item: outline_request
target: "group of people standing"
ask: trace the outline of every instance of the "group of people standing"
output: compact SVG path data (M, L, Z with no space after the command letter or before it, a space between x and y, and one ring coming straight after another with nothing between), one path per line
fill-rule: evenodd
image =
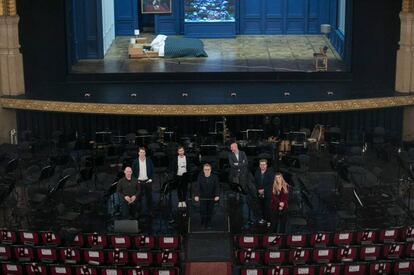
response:
M246 225L257 222L261 224L265 223L276 231L283 231L285 226L289 187L281 173L276 173L269 167L266 159L261 159L254 176L249 172L247 155L239 149L237 143L231 143L228 159L230 168L229 175L229 182L238 190L237 195L242 207L243 219ZM124 172L125 176L118 181L117 191L121 198L121 213L123 218L136 218L139 207L145 213L151 215L153 202L152 195L153 172L154 168L151 159L146 156L146 149L141 146L138 150L138 158L134 160L131 166L125 167ZM193 188L193 201L200 204L201 223L206 229L210 226L213 213L214 204L220 200L219 178L212 171L212 166L205 162ZM178 208L184 211L187 207L187 197L188 187L191 180L189 175L194 165L186 155L184 147L180 146L177 149L177 156L171 160L169 170L177 189Z

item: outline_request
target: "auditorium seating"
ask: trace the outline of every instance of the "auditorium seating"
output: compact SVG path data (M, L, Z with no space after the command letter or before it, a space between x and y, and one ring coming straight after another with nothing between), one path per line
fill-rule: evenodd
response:
M337 232L318 232L310 234L272 234L258 235L254 234L238 235L234 238L235 248L236 268L240 269L240 274L253 275L294 274L356 274L360 275L367 274L414 274L414 250L413 227L407 227L376 230L369 229L357 231Z
M15 231L0 229L0 256L1 274L19 275L24 274L50 274L54 275L71 274L124 275L180 275L180 252L182 240L180 236L157 236L121 234L79 233L74 236L72 240L66 240L56 233L43 231Z

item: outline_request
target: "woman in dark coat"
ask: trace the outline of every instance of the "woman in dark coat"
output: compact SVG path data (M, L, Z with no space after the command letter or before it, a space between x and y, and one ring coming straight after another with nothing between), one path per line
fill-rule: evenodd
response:
M283 177L282 173L276 173L273 184L272 189L272 199L271 203L272 221L274 231L280 233L284 233L286 225L286 221L287 217L286 214L288 206L288 200L289 186ZM278 229L279 226L279 231Z

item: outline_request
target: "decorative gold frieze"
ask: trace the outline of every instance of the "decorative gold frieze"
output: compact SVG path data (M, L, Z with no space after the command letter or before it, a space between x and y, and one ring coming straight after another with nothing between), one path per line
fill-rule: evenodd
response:
M282 114L297 113L320 112L344 111L396 107L414 105L414 95L408 95L406 96L400 96L376 98L345 100L292 103L243 104L200 105L155 105L133 104L116 104L65 102L22 99L1 98L0 102L3 108L58 112L85 113L127 115L242 115L265 114Z
M402 12L412 12L413 10L413 0L402 0Z
M5 0L0 0L0 16L5 16Z

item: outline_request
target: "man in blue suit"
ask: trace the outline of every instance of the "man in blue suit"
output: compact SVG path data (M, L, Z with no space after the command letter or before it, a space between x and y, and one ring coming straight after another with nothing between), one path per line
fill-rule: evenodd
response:
M138 158L134 160L132 166L133 176L138 179L139 184L141 188L140 199L141 205L145 205L143 203L144 196L146 201L146 213L151 215L152 207L152 194L153 172L153 163L150 158L146 157L146 149L143 147L139 147L138 152Z

